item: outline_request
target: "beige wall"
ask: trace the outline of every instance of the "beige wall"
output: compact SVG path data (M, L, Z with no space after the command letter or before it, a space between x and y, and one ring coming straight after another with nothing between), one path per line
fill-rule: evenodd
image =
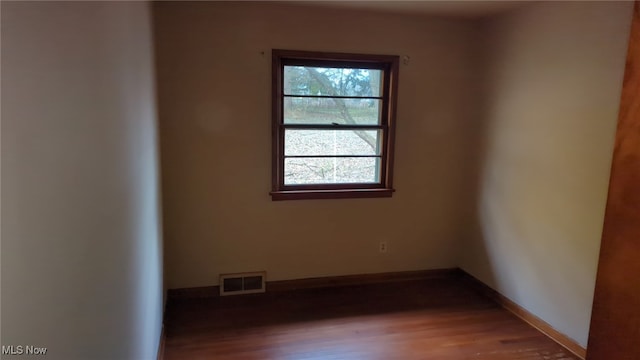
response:
M486 58L486 91L485 95L486 137L481 162L482 170L479 176L478 225L470 243L463 247L462 267L582 345L586 346L613 144L632 6L630 2L560 2L532 4L509 14L485 23L484 53Z
M46 359L155 359L162 321L162 246L159 228L156 129L150 9L146 3L63 3L3 2L1 6L2 62L2 338L1 345L31 345L48 348Z
M160 3L155 4L155 19L162 149L167 281L170 288L215 285L220 273L260 270L267 270L269 280L452 267L456 266L463 208L468 208L468 196L459 190L468 179L469 166L464 162L475 134L472 117L474 108L472 89L466 84L473 73L470 41L474 28L470 22L376 14L343 9L335 10L260 3ZM272 202L269 195L271 184L271 147L270 52L272 48L409 55L411 64L401 66L395 175L394 182L397 191L393 198L375 199L315 200ZM377 243L388 240L389 253L379 254Z
M370 13L359 11L261 3L161 3L155 5L157 72L160 111L167 283L170 288L215 285L220 273L267 269L270 280L461 266L584 346L586 342L631 5L623 2L532 3L506 14L480 22ZM269 197L271 169L270 108L270 52L271 48L410 55L410 64L401 66L394 198L386 199L317 200L272 202ZM389 241L389 253L380 255L376 249L380 240Z

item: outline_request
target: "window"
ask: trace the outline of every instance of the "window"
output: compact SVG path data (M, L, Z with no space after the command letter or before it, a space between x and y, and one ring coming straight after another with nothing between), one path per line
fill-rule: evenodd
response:
M394 190L392 186L395 110L397 94L399 60L397 56L308 52L281 50L273 50L273 91L273 180L271 196L275 200L361 197L390 197Z

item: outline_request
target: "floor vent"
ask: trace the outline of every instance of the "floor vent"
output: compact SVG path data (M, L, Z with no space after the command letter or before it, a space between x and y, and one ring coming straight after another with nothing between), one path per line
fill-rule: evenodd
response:
M258 293L262 293L265 292L265 286L266 272L252 272L248 273L224 274L220 275L220 296L234 295Z

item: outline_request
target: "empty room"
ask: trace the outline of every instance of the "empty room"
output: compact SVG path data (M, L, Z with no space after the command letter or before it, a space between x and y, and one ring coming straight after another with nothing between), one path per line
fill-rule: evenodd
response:
M1 1L1 109L2 205L0 337L3 359L327 359L640 360L640 50L640 4L632 1L277 1L37 2Z

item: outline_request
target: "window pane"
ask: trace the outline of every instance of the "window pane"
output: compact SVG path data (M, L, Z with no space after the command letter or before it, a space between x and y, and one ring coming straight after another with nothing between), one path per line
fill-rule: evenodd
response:
M376 157L374 158L285 158L284 170L285 176L285 185L319 184L354 183L379 183L379 167L380 159Z
M381 130L322 130L318 129L308 130L301 130L285 129L285 156L306 155L379 155L381 148L380 142L381 136Z
M377 97L382 96L381 92L382 70L368 69L336 68L313 67L303 66L284 66L284 95L305 95L338 96Z
M334 123L341 124L376 125L380 124L380 116L381 100L370 99L317 98L284 97L284 124L330 124Z

